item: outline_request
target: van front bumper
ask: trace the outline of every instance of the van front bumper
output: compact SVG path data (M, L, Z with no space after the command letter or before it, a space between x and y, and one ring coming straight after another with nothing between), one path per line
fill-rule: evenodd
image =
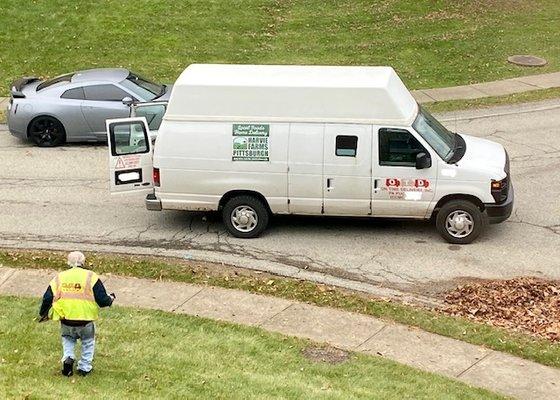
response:
M146 196L145 202L147 210L156 211L161 211L162 209L161 200L157 199L157 198L154 193L151 193Z
M485 206L486 213L488 217L488 222L491 224L500 223L508 219L513 211L514 197L514 192L513 185L509 184L511 185L508 192L508 197L503 203L499 204L487 203Z

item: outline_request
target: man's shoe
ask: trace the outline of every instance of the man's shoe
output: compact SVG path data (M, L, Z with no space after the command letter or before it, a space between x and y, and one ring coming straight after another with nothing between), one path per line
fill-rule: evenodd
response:
M86 376L92 372L92 370L88 371L83 370L81 369L77 369L77 371L78 375L82 376Z
M63 375L68 377L73 375L73 371L74 359L70 357L68 357L63 361L62 372L61 370L62 374Z

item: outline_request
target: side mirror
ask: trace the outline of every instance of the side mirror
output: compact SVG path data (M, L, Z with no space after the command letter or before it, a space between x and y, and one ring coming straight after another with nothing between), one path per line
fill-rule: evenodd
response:
M122 99L122 103L127 106L131 106L134 102L134 100L130 97L127 96Z
M421 169L430 168L432 164L431 162L431 158L426 153L422 152L421 152L416 155L416 169Z

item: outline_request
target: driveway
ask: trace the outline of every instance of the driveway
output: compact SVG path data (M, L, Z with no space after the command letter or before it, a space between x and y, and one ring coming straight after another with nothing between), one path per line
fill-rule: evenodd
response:
M507 223L490 226L477 242L466 246L451 245L443 241L430 223L328 218L292 217L275 217L263 238L248 240L233 239L226 234L219 218L214 215L168 211L152 212L145 210L142 196L115 197L109 195L107 149L102 145L74 145L52 149L35 148L14 138L0 125L0 245L22 247L107 249L113 251L168 254L189 258L210 260L373 291L377 288L430 295L463 279L482 278L504 278L521 275L560 278L560 101L549 101L531 105L509 106L474 112L459 112L440 116L452 130L494 140L505 145L509 151L516 196L515 212Z

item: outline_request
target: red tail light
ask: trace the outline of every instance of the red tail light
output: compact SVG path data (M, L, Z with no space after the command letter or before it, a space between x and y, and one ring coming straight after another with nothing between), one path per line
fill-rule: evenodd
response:
M153 168L153 180L154 186L160 187L160 173L159 168Z

